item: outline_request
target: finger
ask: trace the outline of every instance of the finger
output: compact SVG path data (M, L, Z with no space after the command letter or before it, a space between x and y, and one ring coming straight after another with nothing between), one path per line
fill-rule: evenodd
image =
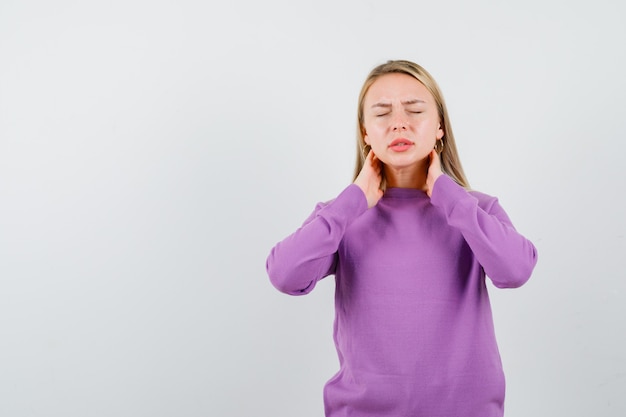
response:
M380 168L382 167L382 162L374 153L372 161L378 168Z
M379 169L380 165L378 158L373 154L372 153L372 157L370 162L373 169L375 170Z
M439 154L433 149L430 154L430 165L437 164L435 165L439 165Z

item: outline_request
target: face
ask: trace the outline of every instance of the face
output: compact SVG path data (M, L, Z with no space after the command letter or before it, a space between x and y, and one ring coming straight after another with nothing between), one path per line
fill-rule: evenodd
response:
M410 75L399 73L394 73L381 76L371 85L364 98L363 105L364 128L366 133L364 137L365 142L371 146L376 156L385 164L395 168L404 168L413 166L425 160L433 149L437 139L441 139L444 135L435 101L432 95L423 84Z

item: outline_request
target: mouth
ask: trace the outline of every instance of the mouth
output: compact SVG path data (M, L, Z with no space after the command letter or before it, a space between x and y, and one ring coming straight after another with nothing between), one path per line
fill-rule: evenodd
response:
M405 138L399 138L397 139L396 139L390 143L389 148L393 150L398 152L402 152L408 150L415 143Z

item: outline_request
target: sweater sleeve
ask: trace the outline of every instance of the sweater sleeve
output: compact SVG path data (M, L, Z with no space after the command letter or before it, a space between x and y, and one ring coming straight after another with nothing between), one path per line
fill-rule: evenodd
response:
M442 175L436 180L431 199L431 203L443 211L449 225L458 229L461 233L487 275L498 288L515 288L521 286L529 279L537 261L537 252L535 246L527 239L516 231L509 218L496 198L485 196L479 200L477 196L467 191L446 175Z
M329 275L334 274L337 260L337 251L346 229L351 222L367 210L367 201L363 192L358 186L351 184L339 194L337 198L328 203L318 204L314 211L299 229L274 246L270 252L266 262L266 268L271 282L279 291L292 295L300 295L309 293L319 280Z

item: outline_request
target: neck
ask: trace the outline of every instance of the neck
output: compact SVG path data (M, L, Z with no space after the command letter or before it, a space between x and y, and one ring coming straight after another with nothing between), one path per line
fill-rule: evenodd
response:
M400 168L387 165L384 166L384 172L387 184L387 187L394 188L411 188L425 190L426 188L426 183L428 168L427 159L414 165L407 167L402 167Z

